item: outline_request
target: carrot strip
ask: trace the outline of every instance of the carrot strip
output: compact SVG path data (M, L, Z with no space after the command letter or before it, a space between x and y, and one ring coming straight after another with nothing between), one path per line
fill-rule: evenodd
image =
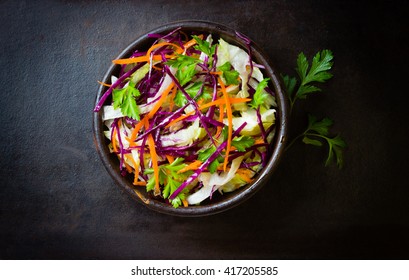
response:
M138 165L131 154L127 154L125 155L127 159L131 161L134 167L134 178L133 185L138 185L139 181L138 183L139 177L139 163Z
M186 199L183 199L182 202L184 207L188 207L188 203Z
M223 104L220 104L219 107L219 122L223 123L224 113L224 111ZM217 127L216 138L219 137L219 136L222 131L222 127L219 126Z
M215 75L222 75L223 72L219 71L215 72L210 72L210 74Z
M103 82L101 81L97 81L98 83L102 85L107 87L111 87L111 85Z
M159 109L163 103L166 98L167 98L168 94L172 88L173 86L174 88L174 83L172 82L165 90L160 98L156 103L152 109L148 114L148 117L149 119L153 117L153 116Z
M232 132L233 128L232 123L232 111L230 103L230 99L226 91L225 86L220 77L218 77L218 83L220 84L223 94L225 100L226 110L228 121L228 134L226 151L224 163L224 171L226 171L228 160L228 156L230 151L232 138Z
M113 149L115 153L118 152L116 141L117 132L115 128L116 127L111 128L113 129L111 142L113 147Z
M126 170L127 168L128 173L132 173L133 170L131 166L125 162L124 163Z
M135 147L138 145L128 137L125 136L125 141L126 139L129 143L129 147Z
M135 125L134 130L132 132L130 139L132 142L135 141L137 135L140 130L141 130L142 126L144 126L145 123L148 119L148 115L146 114L144 118L139 122Z
M118 59L111 61L115 64L127 64L143 62L147 62L151 60L151 59L149 56L145 55L146 56L134 57L132 58ZM158 61L162 60L162 56L160 55L154 55L152 58L152 60L156 60Z
M152 64L152 68L159 71L162 71L163 68L153 65Z
M154 45L149 48L146 55L148 57L150 57L150 55L154 49L164 46L171 46L175 47L177 51L175 52L180 53L184 52L183 51L183 49L179 46L173 43L166 42L162 42Z
M151 155L152 165L154 171L155 185L154 190L154 194L155 196L160 195L161 191L160 192L159 179L159 174L158 157L156 152L155 143L152 135L150 134L149 134L147 139L150 152ZM146 120L145 125L145 126L146 131L149 127L149 124Z
M237 173L240 177L241 179L247 183L250 183L254 180L252 179L248 176L245 174L241 173Z
M196 44L197 44L197 41L194 39L189 40L191 41L186 42L183 46L185 50L191 47ZM201 39L203 39L203 35L202 34L197 36L198 37Z
M174 161L174 157L170 155L165 155L169 163L172 164Z
M137 181L139 182L134 182L133 185L140 186L146 186L146 182L142 181Z
M243 168L239 168L237 171L237 173L242 174L244 174L250 177L252 177L255 172L249 169Z
M199 168L202 163L202 161L198 160L195 161L183 168L178 171L177 174L183 173L190 170L195 170Z

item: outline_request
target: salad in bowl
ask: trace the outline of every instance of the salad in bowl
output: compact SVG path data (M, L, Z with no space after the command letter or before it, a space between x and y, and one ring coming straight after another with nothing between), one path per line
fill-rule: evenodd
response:
M133 197L158 211L178 215L202 215L223 211L246 199L266 181L283 150L286 132L286 103L277 77L265 58L247 37L222 25L196 21L174 23L157 29L138 39L117 58L101 83L94 110L94 129L98 149L109 172Z

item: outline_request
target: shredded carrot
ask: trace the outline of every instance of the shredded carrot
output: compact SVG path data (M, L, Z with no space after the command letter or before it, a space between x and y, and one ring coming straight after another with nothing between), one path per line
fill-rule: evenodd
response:
M165 90L162 94L162 95L158 101L157 101L152 109L148 114L148 118L152 118L154 114L158 111L161 106L166 99L168 95L168 94L172 88L173 86L174 88L174 83L172 82Z
M224 163L224 171L226 170L228 161L228 156L230 151L232 138L232 132L233 128L232 123L232 110L230 104L230 99L226 91L225 86L220 77L218 79L218 83L220 84L223 94L225 102L228 121L228 134L226 151Z
M157 156L156 152L155 143L152 135L150 134L149 134L147 139L151 157L153 170L154 170L155 185L154 190L154 195L160 195L159 176L158 156ZM149 127L149 124L147 120L145 123L145 127L146 131Z
M140 130L141 130L142 126L144 126L145 122L147 122L148 118L148 117L147 113L144 118L139 122L136 124L132 132L130 139L132 142L135 141L137 135Z
M100 81L97 81L98 83L102 85L107 87L111 87L111 85Z
M186 42L183 46L185 50L191 47L196 44L197 44L197 41L194 39L189 40L191 41ZM198 37L201 39L203 39L203 35L202 34L197 36Z
M125 141L126 139L129 143L129 147L135 147L138 145L128 137L125 136Z
M174 161L174 157L170 155L166 155L166 157L169 163L172 164Z
M115 128L116 127L111 128L113 129L111 142L113 147L114 152L118 152L116 141L117 132Z
M254 180L252 179L248 176L245 174L241 173L237 173L240 177L241 179L247 183L250 183Z
M219 71L215 72L210 72L210 74L215 75L222 75L223 72Z
M188 203L186 199L182 199L182 202L184 207L188 207Z
M134 182L133 185L140 186L146 186L146 182L142 181L137 181L139 182Z
M147 62L151 60L151 59L149 56L145 55L143 56L135 57L122 59L118 59L111 61L115 64L127 64L143 62ZM162 56L160 55L154 55L152 58L152 60L154 60L158 61L162 60Z
M219 107L219 122L222 122L223 124L224 113L224 109L223 104L220 104ZM219 137L219 136L222 131L222 127L219 126L217 127L216 138Z
M128 173L132 173L133 171L132 167L128 164L125 162L124 163L126 170L127 168Z
M197 101L197 104L200 106L203 104L204 100L205 99L201 99Z
M202 161L198 160L195 161L185 167L181 169L177 172L178 174L183 173L190 170L195 170L199 168L202 163Z
M167 42L163 42L155 44L148 49L146 56L149 57L153 50L154 50L160 47L165 46L172 46L177 49L176 50L177 53L182 53L183 51L183 49L179 46L173 43Z
M236 173L240 174L244 174L248 176L248 177L252 177L254 173L255 172L251 170L246 168L239 168Z
M162 71L163 68L153 65L152 64L152 68L156 69L154 70Z
M138 183L139 177L139 164L136 163L138 162L136 162L131 154L126 154L125 157L130 161L131 161L134 167L134 180L133 184L136 185L138 185L139 181Z

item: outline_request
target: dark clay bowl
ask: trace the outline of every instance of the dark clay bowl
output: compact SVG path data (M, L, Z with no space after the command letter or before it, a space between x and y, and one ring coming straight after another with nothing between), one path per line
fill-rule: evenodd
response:
M279 74L274 70L266 56L256 44L252 43L251 47L253 61L266 67L262 71L265 76L270 78L276 95L276 99L278 107L276 117L276 130L275 137L272 143L272 153L265 168L257 175L252 183L233 192L214 196L211 200L207 200L199 206L180 207L175 209L170 205L156 199L146 192L144 187L134 187L132 184L133 179L131 175L123 177L120 173L119 168L119 161L117 157L109 152L108 145L108 141L105 137L103 132L105 128L101 116L102 110L93 114L93 129L95 142L98 152L107 171L121 188L138 202L144 204L149 208L156 211L172 215L183 216L201 216L219 213L235 206L245 201L257 192L269 179L278 164L280 158L284 151L285 142L287 137L288 107L287 100L280 82ZM166 34L179 27L187 33L195 31L198 32L210 33L216 37L221 37L226 41L242 48L246 50L246 45L241 39L237 37L234 30L226 26L210 22L200 21L181 21L168 24L157 28L143 35L130 44L117 58L124 58L128 57L136 50L147 50L152 44L154 39L148 38L147 34L152 33ZM110 83L110 76L118 73L120 69L119 65L112 65L108 70L102 81L106 83ZM98 90L96 100L96 104L106 90L106 88L101 85Z

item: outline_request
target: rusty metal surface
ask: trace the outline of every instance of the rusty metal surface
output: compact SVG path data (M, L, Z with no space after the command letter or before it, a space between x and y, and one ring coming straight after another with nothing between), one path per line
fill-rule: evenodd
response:
M409 190L407 186L408 152L406 148L408 95L406 91L407 49L402 40L408 35L407 6L403 0L390 3L374 2L358 4L345 1L196 1L35 1L4 1L0 2L1 90L0 115L2 131L0 139L0 259L237 259L317 259L362 258L377 259L409 257ZM349 146L345 154L345 168L339 171L335 166L324 168L325 151L298 143L285 156L269 184L244 204L219 215L200 218L179 218L156 213L136 203L117 187L100 162L92 139L92 111L99 80L108 68L112 58L138 36L164 23L184 19L199 19L216 21L234 28L245 34L262 46L280 72L294 74L296 55L303 50L310 58L318 49L329 48L335 53L334 78L323 87L324 91L300 103L292 117L291 130L293 135L304 128L306 111L335 119L334 132L341 132Z

